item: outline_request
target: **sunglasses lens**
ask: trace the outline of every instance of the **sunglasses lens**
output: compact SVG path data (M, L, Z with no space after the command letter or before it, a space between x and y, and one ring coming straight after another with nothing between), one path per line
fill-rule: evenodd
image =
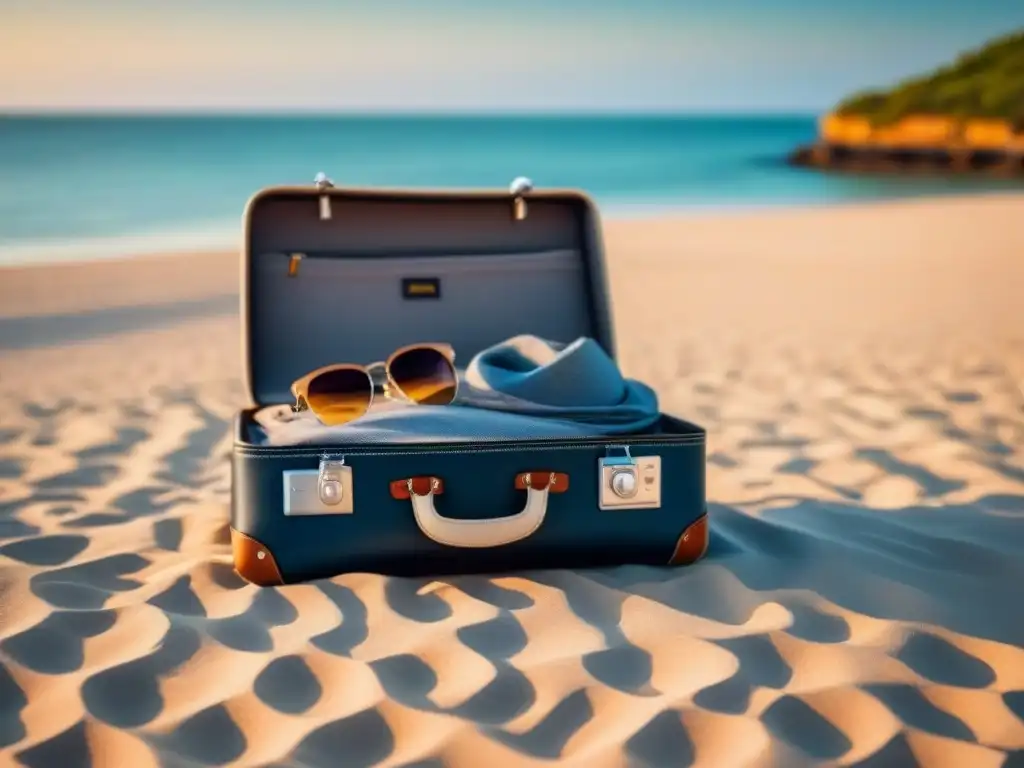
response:
M454 400L457 386L455 367L442 352L429 348L416 348L403 352L391 360L389 368L391 377L395 384L411 401L426 405L448 405Z
M364 371L355 369L336 369L322 373L314 378L308 385L307 402L310 408L325 425L337 425L346 423L363 415L367 410L372 399L373 386L370 378Z

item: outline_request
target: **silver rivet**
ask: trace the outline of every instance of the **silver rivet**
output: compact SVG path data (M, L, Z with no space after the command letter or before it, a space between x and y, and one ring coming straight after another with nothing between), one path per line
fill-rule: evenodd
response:
M266 553L261 550L257 552L257 559L262 560L266 557Z
M517 177L510 183L510 194L517 196L530 192L533 188L533 183L528 177Z

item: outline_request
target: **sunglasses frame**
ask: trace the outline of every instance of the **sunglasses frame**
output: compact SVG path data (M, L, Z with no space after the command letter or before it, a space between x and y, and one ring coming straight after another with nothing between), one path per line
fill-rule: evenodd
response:
M308 386L319 376L326 373L342 370L360 371L366 375L370 386L370 396L360 417L368 412L372 406L376 395L376 384L372 374L373 370L383 368L385 375L383 386L383 395L387 399L419 404L404 392L394 379L391 372L391 366L394 360L403 354L418 350L432 350L441 354L451 367L455 381L455 388L451 403L458 396L459 379L455 365L456 354L453 347L446 343L417 343L401 347L390 354L386 360L373 362L367 365L349 364L333 364L316 369L296 380L291 386L291 391L296 401L292 408L293 413L309 410L319 417L308 403Z

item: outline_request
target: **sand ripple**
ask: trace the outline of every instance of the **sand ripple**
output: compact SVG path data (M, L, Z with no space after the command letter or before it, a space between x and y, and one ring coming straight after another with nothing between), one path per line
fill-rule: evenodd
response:
M34 766L110 765L486 766L680 766L924 765L956 768L1024 764L1024 405L1013 370L1024 371L1022 339L942 328L880 335L872 325L848 344L811 336L770 316L694 331L695 341L668 346L655 312L633 312L623 322L627 368L660 387L667 409L690 414L710 429L709 470L713 540L706 562L682 571L633 567L438 579L397 579L355 574L307 585L262 590L243 583L231 570L227 526L229 419L242 394L236 377L223 375L223 360L235 356L237 327L232 319L209 319L72 346L15 350L0 362L0 699L0 763Z
M418 580L356 575L275 590L246 586L230 569L226 527L226 423L238 385L231 381L148 389L135 399L80 385L62 400L26 401L22 390L7 384L0 484L0 742L8 758L27 765L59 765L61 755L89 753L101 765L480 765L489 760L517 765L746 765L858 764L999 765L1007 755L1024 754L1024 568L1018 554L1024 550L1024 415L1003 375L967 370L936 392L934 371L893 372L901 391L854 384L858 371L846 371L844 381L861 394L830 419L833 395L803 401L801 418L772 420L782 405L750 415L728 412L746 397L744 380L724 380L695 397L712 431L711 468L715 538L706 563L681 572L639 568ZM123 354L131 338L92 348L96 356Z

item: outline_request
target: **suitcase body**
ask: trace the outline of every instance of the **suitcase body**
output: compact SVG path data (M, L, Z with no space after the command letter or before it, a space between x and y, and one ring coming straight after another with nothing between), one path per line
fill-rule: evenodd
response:
M272 188L258 193L247 206L242 265L242 314L244 367L251 405L236 416L232 474L231 536L235 567L243 578L261 585L283 584L353 572L429 575L624 564L687 564L703 556L708 540L705 494L705 432L698 426L666 414L641 434L586 438L493 439L484 434L469 441L267 445L253 417L259 407L289 403L291 381L320 366L341 362L370 363L405 345L426 341L452 343L463 364L479 351L520 333L567 343L589 335L613 358L615 351L597 212L586 196L570 191L469 192L337 189L322 183L305 187ZM323 487L339 483L343 502L329 506L319 502Z

